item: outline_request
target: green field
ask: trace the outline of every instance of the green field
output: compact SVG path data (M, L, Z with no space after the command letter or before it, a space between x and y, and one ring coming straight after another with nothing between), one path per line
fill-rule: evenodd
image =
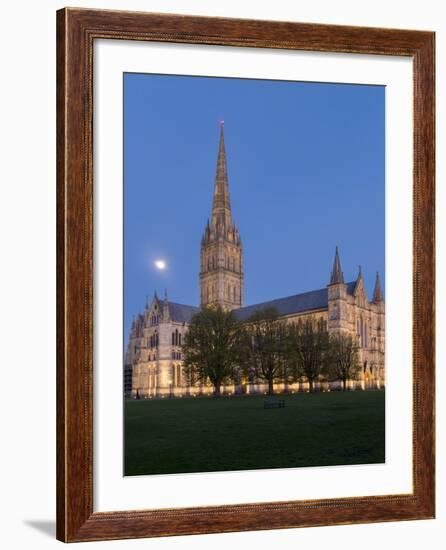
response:
M385 391L354 391L356 392L304 393L279 396L285 400L285 408L263 409L264 396L125 401L125 475L157 474L316 466L379 463L385 461Z

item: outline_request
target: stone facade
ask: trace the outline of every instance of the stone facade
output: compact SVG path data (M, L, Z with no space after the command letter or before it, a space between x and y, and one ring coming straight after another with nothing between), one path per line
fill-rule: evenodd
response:
M347 383L351 389L382 388L385 382L385 306L378 273L372 300L368 300L364 285L361 267L355 281L345 283L338 248L336 251L329 283L325 288L249 306L243 307L243 287L244 283L242 245L237 226L232 222L224 140L223 123L221 129L211 218L207 222L201 243L200 266L200 306L219 306L232 311L241 322L248 319L255 311L270 306L277 310L281 318L291 323L301 319L323 320L329 334L346 333L355 338L359 348L359 357L362 368L360 379ZM193 315L199 311L199 307L170 302L166 291L162 300L155 294L151 302L146 301L144 312L135 317L131 328L124 366L125 394L134 398L190 397L212 393L212 385L191 386L185 378L182 368L182 343ZM265 384L241 379L237 386L233 385L222 388L222 393L264 393L268 390ZM276 384L275 391L308 391L307 383ZM329 383L322 380L314 386L320 390L333 390L339 387L338 383Z

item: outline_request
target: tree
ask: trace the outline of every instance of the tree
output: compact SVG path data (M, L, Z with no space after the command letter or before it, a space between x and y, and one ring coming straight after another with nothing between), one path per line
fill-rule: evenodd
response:
M266 308L265 310L256 312L253 316L249 318L245 326L245 339L247 350L245 357L244 369L248 375L267 382L268 386L268 393L273 395L274 389L274 381L285 379L286 357L286 324L282 321L278 319L277 311L273 308Z
M309 382L309 392L314 392L314 383L321 375L325 373L326 360L326 356L328 348L328 334L322 320L316 321L310 319L305 320L300 320L296 323L290 325L288 332L289 348L289 364L294 372L294 379L298 380L303 377Z
M214 395L218 397L221 393L221 386L233 380L235 375L235 369L240 362L243 351L242 339L244 334L231 311L224 310L219 306L215 308L204 308L192 318L183 346L184 360L183 372L192 385L198 382L205 383L210 381L214 388Z
M341 380L344 392L347 388L347 381L357 379L360 373L360 366L358 354L358 346L355 339L351 336L344 333L330 335L329 342L329 348L327 364L327 369L329 377L333 380Z

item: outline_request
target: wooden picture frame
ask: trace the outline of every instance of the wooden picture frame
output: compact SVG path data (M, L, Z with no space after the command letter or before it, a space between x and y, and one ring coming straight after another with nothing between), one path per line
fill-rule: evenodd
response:
M434 444L434 32L185 16L66 8L57 12L57 539L68 542L223 532L433 518L435 505ZM187 508L112 512L93 512L93 209L93 42L97 39L150 41L330 52L342 52L391 56L407 56L413 60L414 126L413 241L413 493L406 494Z

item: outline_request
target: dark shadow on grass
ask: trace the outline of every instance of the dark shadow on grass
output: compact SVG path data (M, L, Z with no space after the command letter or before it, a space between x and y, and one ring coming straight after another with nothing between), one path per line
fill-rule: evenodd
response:
M56 524L55 520L24 520L23 523L28 526L29 526L42 533L52 538L56 538Z

